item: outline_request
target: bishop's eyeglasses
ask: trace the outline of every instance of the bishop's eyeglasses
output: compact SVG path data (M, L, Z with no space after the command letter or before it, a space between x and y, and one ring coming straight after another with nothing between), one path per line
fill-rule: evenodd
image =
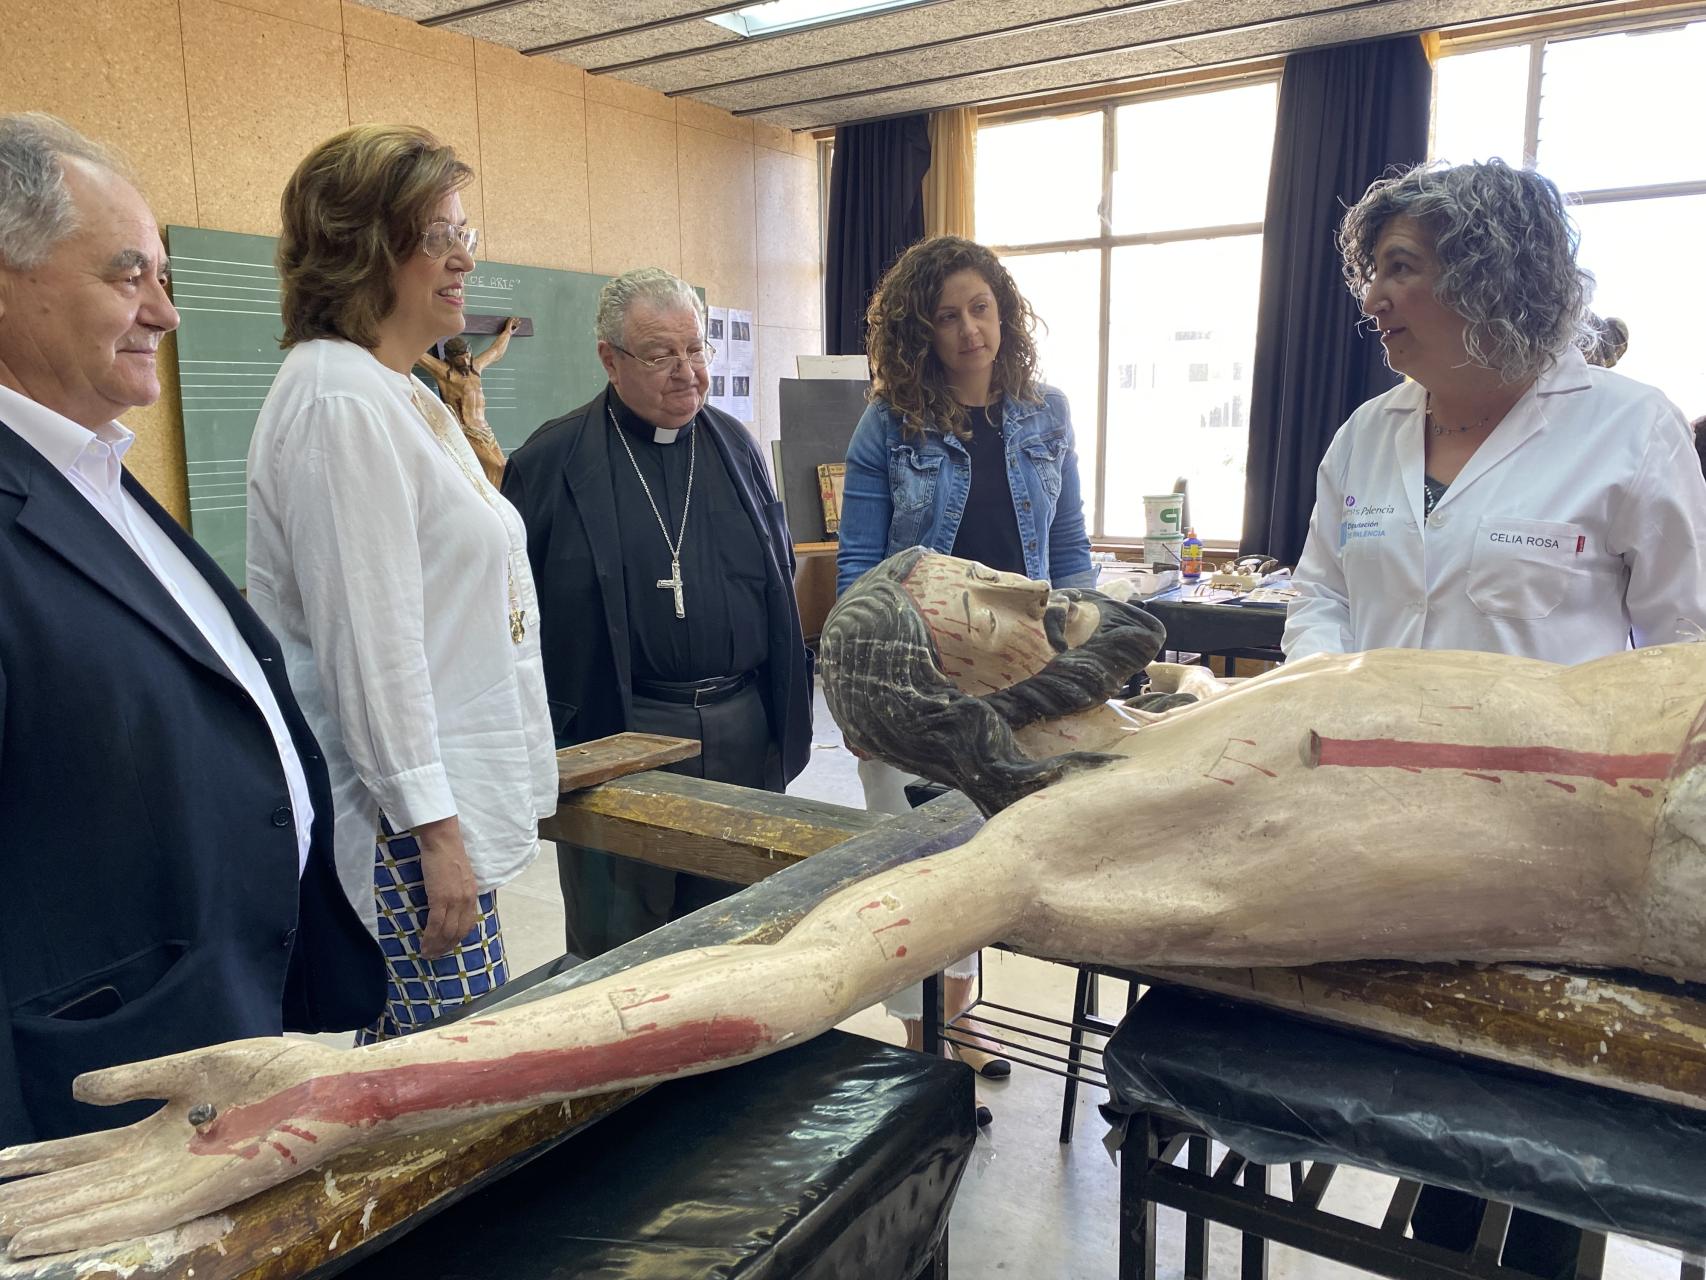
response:
M457 226L444 221L434 221L421 232L421 248L428 257L435 260L443 258L456 244L470 255L474 253L480 234L478 229L470 226Z
M715 347L709 343L680 355L667 355L652 359L642 357L616 343L610 343L613 348L628 356L654 374L673 374L684 363L692 370L704 370L714 359Z

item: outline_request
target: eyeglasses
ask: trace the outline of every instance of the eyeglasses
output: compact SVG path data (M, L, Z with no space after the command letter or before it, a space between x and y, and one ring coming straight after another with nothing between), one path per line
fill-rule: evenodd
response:
M479 237L479 229L469 226L457 226L441 220L428 225L421 233L421 248L429 258L436 260L444 257L455 246L459 246L470 255L474 253Z
M693 370L704 370L714 359L716 347L708 343L683 355L668 355L653 360L641 357L617 344L611 343L612 347L644 366L650 372L672 374L684 363Z

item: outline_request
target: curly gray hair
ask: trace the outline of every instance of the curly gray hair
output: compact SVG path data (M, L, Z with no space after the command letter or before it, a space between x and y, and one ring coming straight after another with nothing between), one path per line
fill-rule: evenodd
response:
M687 309L696 314L703 334L706 320L704 304L688 283L663 268L647 267L628 271L609 280L600 292L595 323L595 337L616 346L622 345L627 314L635 302L644 301L662 310Z
M47 259L55 245L78 229L76 206L65 184L63 162L70 158L128 178L126 167L113 154L52 115L35 112L0 116L0 266L16 269L34 268Z
M1344 217L1338 238L1346 281L1359 301L1366 295L1375 274L1375 248L1382 230L1394 217L1407 216L1420 222L1433 235L1440 271L1435 296L1467 321L1463 339L1470 358L1511 384L1534 379L1582 335L1594 278L1574 260L1579 237L1558 187L1537 172L1495 160L1462 165L1424 164L1374 182Z

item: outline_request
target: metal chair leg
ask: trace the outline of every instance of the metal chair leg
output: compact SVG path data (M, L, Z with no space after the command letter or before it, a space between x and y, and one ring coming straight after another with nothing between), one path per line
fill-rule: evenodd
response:
M1080 968L1078 972L1071 1021L1073 1025L1069 1033L1067 1077L1063 1093L1063 1105L1059 1141L1064 1144L1072 1140L1074 1130L1078 1083L1077 1073L1083 1060L1084 1036L1081 1026L1089 1003L1094 997L1095 977L1089 970Z

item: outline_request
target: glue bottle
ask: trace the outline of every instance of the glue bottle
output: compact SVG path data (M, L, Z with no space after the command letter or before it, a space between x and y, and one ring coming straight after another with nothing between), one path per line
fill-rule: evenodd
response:
M1201 541L1197 537L1193 528L1187 528L1186 536L1182 543L1180 562L1182 579L1189 581L1196 580L1201 576L1203 557L1203 549Z

